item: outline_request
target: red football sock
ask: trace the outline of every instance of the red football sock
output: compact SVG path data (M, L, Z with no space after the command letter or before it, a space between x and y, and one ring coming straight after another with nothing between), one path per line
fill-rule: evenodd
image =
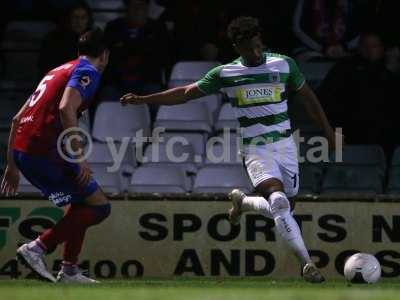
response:
M52 228L44 232L39 238L41 242L45 245L47 249L53 249L59 244L65 242L64 255L64 261L73 264L77 264L78 256L81 250L87 228L100 222L104 219L96 213L96 207L78 204L75 204L70 206L63 218Z

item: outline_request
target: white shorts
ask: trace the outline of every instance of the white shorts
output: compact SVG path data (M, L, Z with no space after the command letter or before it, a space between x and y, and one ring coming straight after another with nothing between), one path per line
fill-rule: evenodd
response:
M299 173L297 148L292 136L277 142L264 145L250 146L244 146L242 153L244 158L244 162L248 173L254 187L256 187L263 181L273 178L279 179L283 183L284 191L288 197L293 197L298 193L299 185Z

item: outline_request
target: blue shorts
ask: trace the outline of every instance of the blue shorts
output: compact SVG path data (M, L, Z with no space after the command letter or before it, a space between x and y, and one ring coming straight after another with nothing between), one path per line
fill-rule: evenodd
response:
M14 150L13 155L17 166L26 179L39 189L40 189L44 196L54 203L57 206L61 207L73 203L80 203L84 201L84 199L93 194L98 188L97 182L92 178L87 185L83 186L78 183L76 178L80 172L80 168L78 164L67 162L57 155L49 155L48 157L31 155L18 151Z

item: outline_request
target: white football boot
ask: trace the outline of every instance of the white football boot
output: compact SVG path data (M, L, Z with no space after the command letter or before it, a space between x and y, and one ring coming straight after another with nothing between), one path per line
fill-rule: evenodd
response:
M82 284L92 284L101 283L84 275L83 274L81 270L75 274L73 275L69 275L64 272L62 270L58 273L57 278L57 282L62 283L71 284L69 283L75 284L73 283Z
M28 244L24 244L18 248L17 251L17 257L21 262L23 264L29 268L43 279L47 281L54 282L56 282L56 278L48 271L45 263L43 259L43 255L29 249Z
M242 191L238 189L235 189L230 192L228 196L232 203L232 207L229 211L229 220L231 224L235 225L239 224L242 213L241 209L243 200L246 196Z
M309 263L305 265L303 269L303 277L305 281L312 283L321 283L325 281L325 279L317 267L312 263Z

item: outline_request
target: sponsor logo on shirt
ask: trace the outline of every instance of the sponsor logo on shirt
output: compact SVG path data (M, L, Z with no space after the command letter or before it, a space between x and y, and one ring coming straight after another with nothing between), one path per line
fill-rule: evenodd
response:
M236 93L238 100L239 105L248 105L262 103L273 103L281 101L281 94L283 90L283 87L279 85L262 85L264 86L252 87L243 87L238 89Z

